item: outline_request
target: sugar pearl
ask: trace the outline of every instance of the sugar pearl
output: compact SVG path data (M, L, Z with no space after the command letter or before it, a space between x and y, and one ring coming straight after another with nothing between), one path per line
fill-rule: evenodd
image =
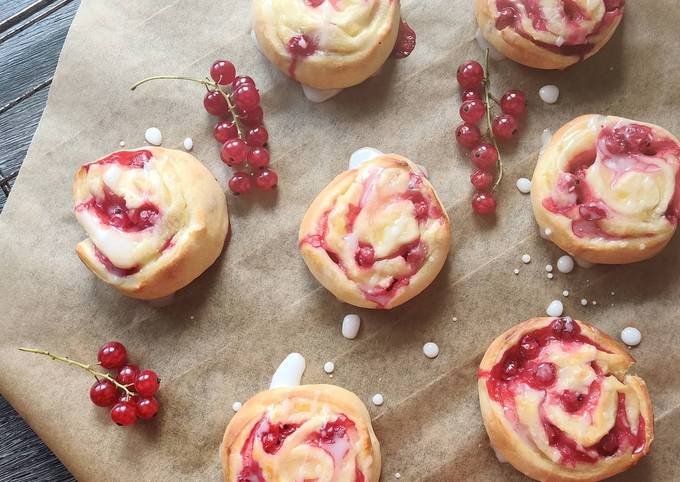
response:
M162 141L162 136L161 132L158 128L154 127L149 127L146 131L144 136L146 141L151 144L156 146L161 145Z
M125 145L125 141L121 140L119 144L121 148L122 147L125 147L126 143Z
M372 398L372 403L377 406L381 406L384 402L384 398L382 394L378 393L379 394L375 394Z
M575 263L572 257L567 255L563 255L558 259L557 264L557 268L560 272L565 273L569 273L573 271Z
M437 344L433 342L428 342L423 345L423 352L427 358L435 358L438 356L439 352L439 348Z
M242 405L242 403L237 401L238 402L234 402L232 406L232 410L235 412L237 412L241 409Z
M395 479L399 479L401 478L401 474L398 472L397 471L394 475Z
M531 256L528 254L524 254L523 256L522 254L521 261L525 264L526 264L530 263L531 259Z
M564 297L568 297L569 296L569 292L568 290L564 290L562 293Z
M549 264L545 266L545 270L550 273L551 272L553 271L553 266Z
M356 314L349 314L344 317L342 324L342 333L345 338L352 339L356 338L359 330L361 321L359 316Z
M519 274L520 270L516 268L513 271L514 274L517 275Z
M554 275L551 273L547 273L547 278L549 279L553 279Z
M553 300L547 308L546 311L547 315L553 317L558 317L562 315L564 308L562 302L558 300Z
M636 328L632 327L627 327L622 330L621 335L621 339L626 345L631 346L637 346L641 341L642 336L640 331Z
M554 85L545 85L539 89L539 95L542 101L549 104L553 104L557 102L560 93L558 87Z
M531 182L529 179L525 178L519 178L516 182L516 186L517 188L521 193L526 194L530 193L531 189Z
M582 306L586 306L588 303L587 299L584 298L580 300L580 302Z
M186 138L185 138L183 142L183 146L186 151L191 151L193 147L193 142L192 138L188 137Z

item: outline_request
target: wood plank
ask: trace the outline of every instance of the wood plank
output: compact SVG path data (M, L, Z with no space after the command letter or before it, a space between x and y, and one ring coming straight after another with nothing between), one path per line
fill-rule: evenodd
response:
M57 63L59 54L71 22L80 2L76 0L67 4L55 12L4 42L0 44L0 71L2 75L0 79L0 107L21 96L34 86L42 83L53 75Z
M0 432L2 439L0 455L0 482L27 482L32 481L69 482L75 480L65 468L2 396L0 396Z

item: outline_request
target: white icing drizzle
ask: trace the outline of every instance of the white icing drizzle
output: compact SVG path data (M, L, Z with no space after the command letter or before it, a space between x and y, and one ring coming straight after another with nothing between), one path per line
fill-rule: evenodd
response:
M318 89L302 84L301 84L305 97L312 102L317 103L322 103L339 94L343 89L323 89L325 90Z
M541 100L548 104L553 104L558 101L560 92L558 87L554 85L545 85L539 89L539 96Z
M381 406L384 402L384 398L382 394L378 393L378 394L373 395L372 399L372 403L377 406Z
M637 346L641 341L642 337L641 333L637 328L631 327L627 327L622 330L621 335L621 339L626 345L631 346Z
M519 191L524 194L526 194L530 193L531 189L531 180L530 180L526 178L519 178L516 182L516 186Z
M193 139L190 137L186 137L183 142L183 146L186 151L191 151L193 147Z
M365 162L375 158L383 154L383 152L377 149L369 147L362 147L351 154L349 161L349 169L355 169Z
M160 130L156 127L149 127L145 132L144 136L146 141L150 144L157 146L161 145L162 141L162 134Z
M275 372L270 385L270 389L282 387L295 386L300 385L301 379L305 369L305 360L303 356L298 353L291 353L284 359Z
M571 273L574 268L574 261L572 257L567 255L564 255L557 259L557 269L562 273Z
M341 331L344 338L353 339L357 337L361 322L359 315L354 314L347 314L343 319Z
M437 344L433 342L428 342L424 344L423 348L423 352L425 356L432 359L437 357L439 353L439 348Z
M562 315L563 313L564 308L562 302L558 300L553 300L549 305L546 310L547 315L553 317L558 317Z
M591 268L596 265L595 264L582 259L577 257L573 257L577 265L582 268L587 269Z

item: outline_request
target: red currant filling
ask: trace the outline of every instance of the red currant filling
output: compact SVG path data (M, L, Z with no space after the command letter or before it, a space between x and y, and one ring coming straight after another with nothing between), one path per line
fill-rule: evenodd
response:
M259 434L264 451L269 454L274 454L279 450L286 438L293 434L299 426L298 424L289 423L283 424L279 423L277 424L269 423L265 431Z
M289 69L290 76L294 79L296 78L295 72L299 61L316 53L318 45L315 39L311 36L307 34L297 34L290 38L286 47L287 51L291 56L291 63Z
M415 48L416 44L416 33L408 23L401 18L397 37L391 56L392 58L401 59L409 56Z
M123 151L115 152L106 157L94 162L84 165L86 172L89 171L89 168L94 165L117 164L131 168L143 168L146 162L148 162L153 156L151 152L147 150L140 150L136 151Z
M147 202L136 208L127 209L125 199L112 191L108 186L104 185L104 197L100 200L93 198L79 205L76 209L87 209L98 217L101 223L105 225L111 226L125 232L137 232L142 231L154 225L159 217L159 210L152 202Z

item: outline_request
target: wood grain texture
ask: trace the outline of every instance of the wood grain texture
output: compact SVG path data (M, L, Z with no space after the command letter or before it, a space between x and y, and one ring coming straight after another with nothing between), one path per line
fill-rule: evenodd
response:
M56 66L65 37L79 3L75 1L51 13L0 44L0 107L19 98L13 105L0 114L0 131L4 135L0 154L0 179L17 172L23 160L47 101L50 80ZM4 398L0 395L0 482L48 481L53 482L71 481L75 480L71 475ZM35 3L35 0L0 0L0 22ZM8 31L21 26L54 7L56 2L49 2L44 8L25 21L11 27ZM5 202L5 193L0 190L0 212ZM1 186L5 189L12 185L11 181Z

